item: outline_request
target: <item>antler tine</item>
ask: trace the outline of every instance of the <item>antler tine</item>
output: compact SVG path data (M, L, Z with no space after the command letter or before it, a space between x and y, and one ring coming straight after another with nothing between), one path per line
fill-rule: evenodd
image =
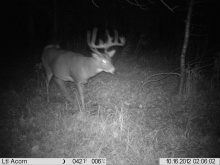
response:
M119 46L123 46L125 43L125 38L123 37L119 37L120 42L118 42L117 41L118 41L118 31L116 30L114 30L115 34L115 38L114 42L116 42L117 42L117 45Z
M114 37L114 42L117 42L118 40L118 31L114 30L115 38Z
M87 31L87 41L88 45L92 47L95 41L95 39L94 34L95 36L97 32L97 28L94 28L92 35L92 39L91 36L91 35L90 31Z
M98 28L94 28L92 34L92 36L91 43L95 45L95 42L97 34Z
M91 50L98 55L101 55L101 53L96 49L99 48L96 44L95 46L96 35L97 35L98 28L94 28L92 34L92 38L91 35L90 31L87 31L87 42Z

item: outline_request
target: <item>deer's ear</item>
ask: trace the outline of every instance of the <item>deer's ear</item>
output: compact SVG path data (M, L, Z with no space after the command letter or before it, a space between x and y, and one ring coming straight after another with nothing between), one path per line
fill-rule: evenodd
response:
M111 57L113 57L116 51L117 50L112 50L108 52L108 55Z

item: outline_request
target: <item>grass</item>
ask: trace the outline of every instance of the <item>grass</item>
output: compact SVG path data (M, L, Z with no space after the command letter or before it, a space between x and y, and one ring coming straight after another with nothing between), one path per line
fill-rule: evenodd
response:
M179 77L172 75L160 81L145 83L145 80L152 75L163 72L170 72L172 65L168 64L160 56L160 51L141 52L141 58L136 57L131 58L127 52L115 61L117 72L116 76L102 73L91 79L85 87L85 94L86 110L84 113L80 112L77 102L73 105L65 101L65 98L57 94L59 90L54 83L50 87L50 92L51 103L46 103L46 93L44 73L40 65L36 65L34 78L25 81L22 87L18 89L13 87L9 90L2 90L0 96L3 101L1 105L1 146L0 157L29 157L33 158L40 157L51 158L60 157L72 157L91 158L103 157L107 158L107 164L146 165L154 165L158 164L159 158L164 158L168 157L177 158L197 158L220 157L220 113L219 109L220 105L218 90L204 87L208 80L203 77L202 73L193 68L188 70L187 84L185 95L178 96L178 91ZM68 83L68 88L72 96L76 97L73 83Z

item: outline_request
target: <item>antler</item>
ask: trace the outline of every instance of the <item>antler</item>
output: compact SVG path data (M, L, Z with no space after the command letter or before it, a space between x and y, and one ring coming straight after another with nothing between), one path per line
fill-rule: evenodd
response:
M95 45L95 43L97 32L98 29L96 28L95 27L92 33L92 37L90 40L91 35L89 31L87 33L87 42L91 50L99 55L103 55L96 49L104 49L104 51L106 54L110 54L109 53L108 49L113 46L123 46L125 43L125 38L120 36L118 40L118 33L115 29L114 32L115 32L115 36L114 38L110 36L108 31L106 29L107 41L104 43L100 38L99 40L99 44L97 45Z
M108 53L108 51L107 51L110 47L115 46L123 46L125 43L125 38L123 37L119 37L118 39L118 33L115 29L114 32L115 36L114 38L110 36L108 30L106 30L107 40L107 41L108 42L104 43L100 40L102 45L106 48L104 48L105 53Z

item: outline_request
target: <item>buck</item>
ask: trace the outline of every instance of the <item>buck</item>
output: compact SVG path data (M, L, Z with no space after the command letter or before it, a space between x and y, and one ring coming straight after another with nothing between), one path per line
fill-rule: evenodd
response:
M74 82L81 100L82 108L85 109L84 97L83 92L83 84L87 83L88 79L92 78L99 73L103 71L109 73L114 74L115 68L112 63L111 59L117 50L107 50L111 47L116 46L122 46L126 43L124 37L118 37L118 33L115 29L115 36L114 38L109 35L108 31L106 31L107 39L106 43L99 39L99 44L95 44L98 29L95 27L92 33L92 37L89 31L87 33L87 43L92 51L92 57L87 57L81 54L70 51L60 49L59 45L49 45L45 47L42 56L42 63L45 69L46 73L46 80L47 100L49 103L49 84L52 78L53 77L65 95L68 101L73 103L73 99L70 96L65 86L66 81ZM103 54L97 49L104 49Z

